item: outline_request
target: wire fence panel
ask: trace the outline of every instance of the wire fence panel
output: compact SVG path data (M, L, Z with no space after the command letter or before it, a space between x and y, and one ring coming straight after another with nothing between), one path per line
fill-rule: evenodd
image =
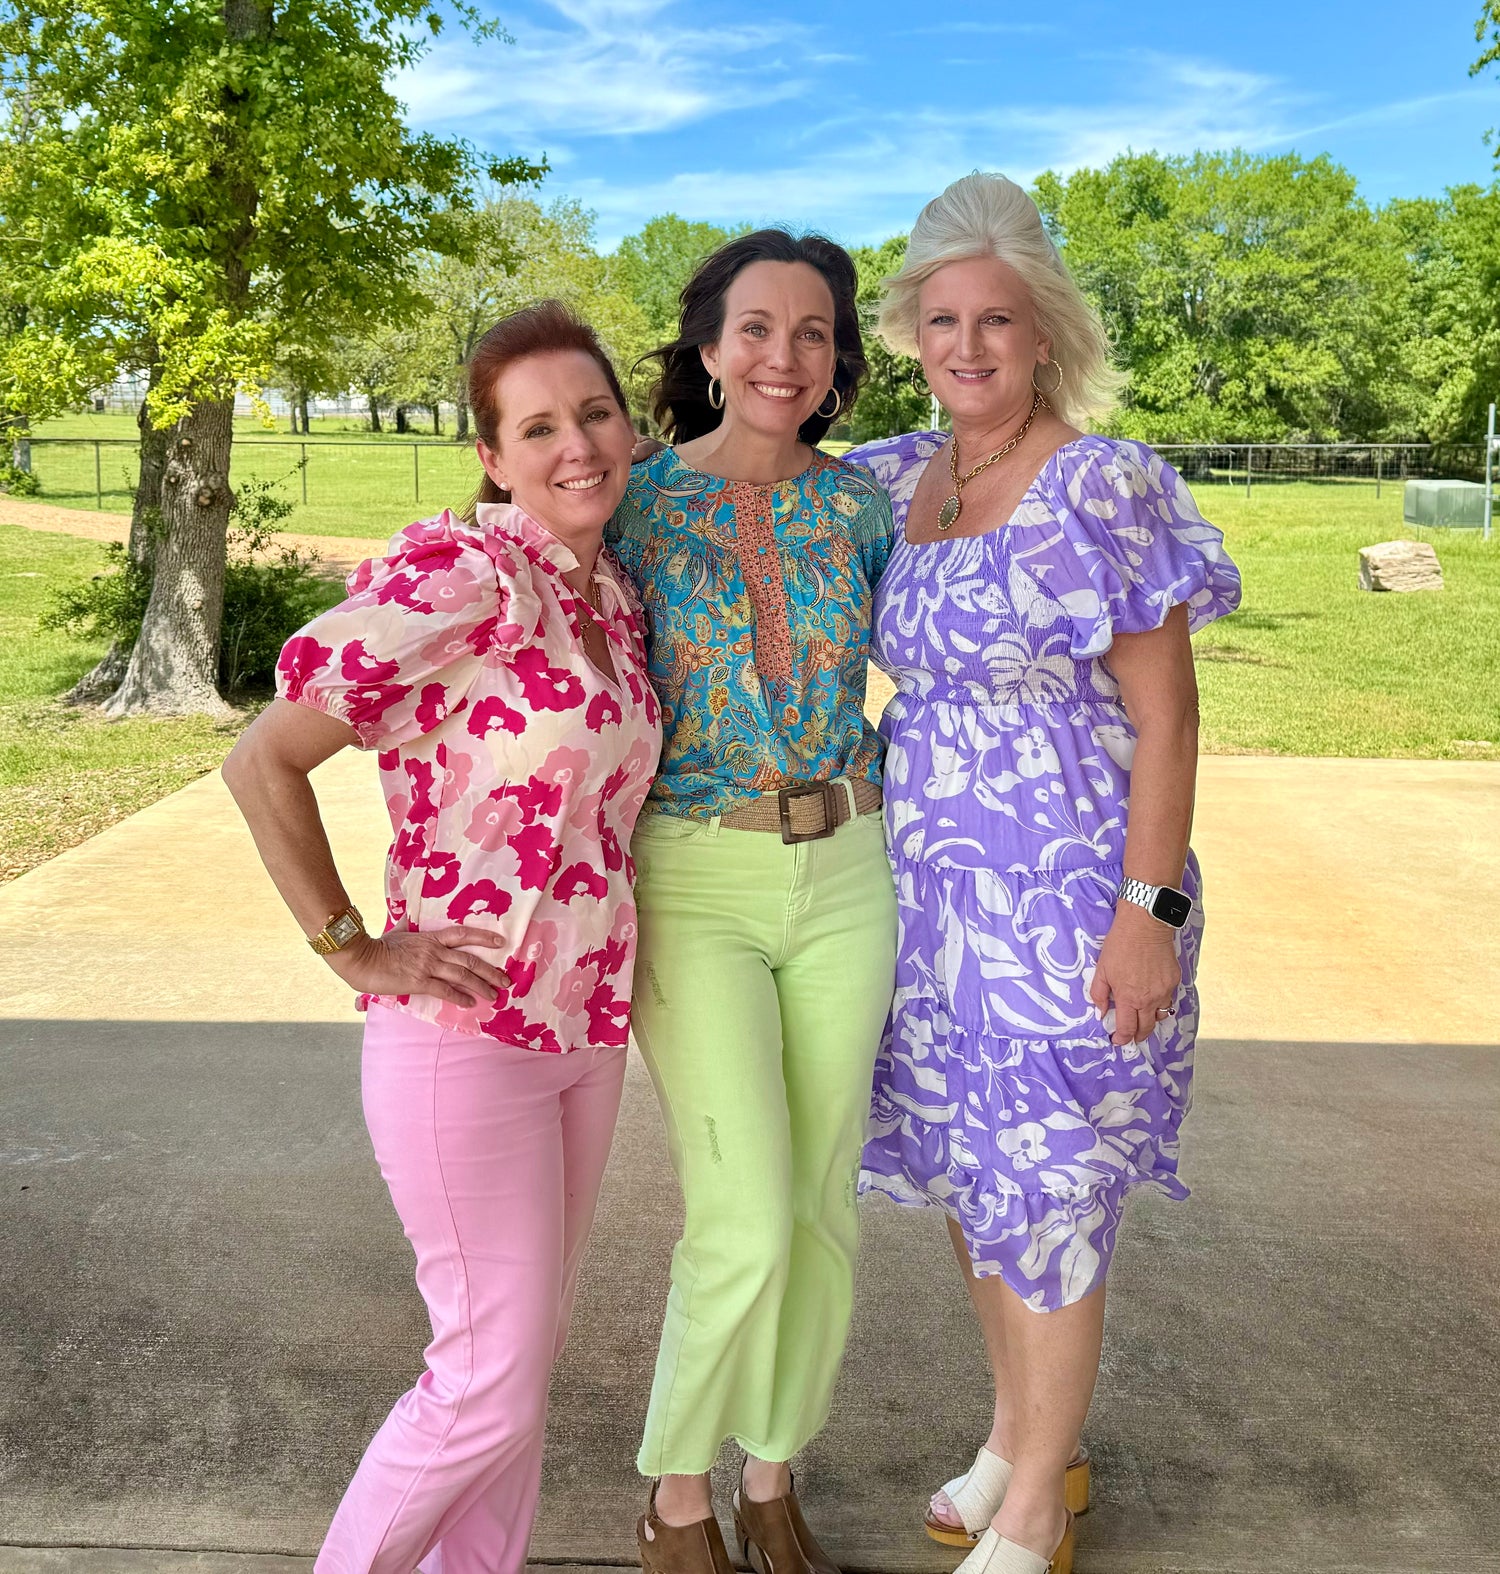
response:
M467 503L482 476L471 444L368 439L351 441L252 438L236 441L232 450L232 481L237 485L250 481L275 483L288 499L321 510L340 508L356 515L364 505L411 505L413 516ZM1237 485L1253 493L1254 486L1288 481L1373 485L1377 491L1408 479L1484 480L1484 444L1160 444L1155 449L1193 485ZM64 506L129 512L138 472L138 444L128 439L32 438L32 465L43 499Z
M41 485L40 497L59 506L130 511L138 476L139 445L129 440L85 440L32 438L30 443L32 473Z
M481 473L472 446L465 444L377 442L343 442L256 439L235 443L231 460L234 482L249 480L278 482L289 497L314 505L334 505L347 501L354 507L373 496L386 503L408 503L436 510L464 502L477 488Z
M235 486L250 482L275 484L290 501L326 507L344 504L356 512L362 503L408 504L415 510L462 506L475 493L482 475L472 447L468 443L242 439L232 445L231 476ZM138 476L138 444L128 439L32 438L31 443L32 472L40 484L40 498L61 506L129 512Z
M1269 444L1263 445L1159 444L1155 450L1193 484L1221 483L1244 486L1276 482L1366 482L1378 487L1411 479L1445 478L1471 480L1483 478L1484 444Z

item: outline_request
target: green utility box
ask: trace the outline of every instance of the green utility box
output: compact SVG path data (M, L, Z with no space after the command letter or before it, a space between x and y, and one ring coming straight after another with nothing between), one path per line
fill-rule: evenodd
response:
M1408 524L1427 527L1482 528L1484 521L1484 484L1455 480L1407 480L1404 490L1403 519Z

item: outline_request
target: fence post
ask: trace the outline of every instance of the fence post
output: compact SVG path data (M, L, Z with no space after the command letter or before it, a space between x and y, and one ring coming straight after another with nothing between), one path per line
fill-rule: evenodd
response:
M1486 446L1486 463L1485 470L1486 482L1482 537L1486 542L1492 537L1493 509L1494 463L1496 450L1500 443L1496 435L1496 404L1492 402L1489 407Z
M1253 449L1247 446L1246 455L1245 495L1248 502L1251 496L1251 477Z
M1376 497L1378 501L1381 496L1382 470L1382 450L1377 446L1375 450L1376 482Z
M96 480L96 508L102 512L102 484L100 442L97 438L94 442L94 449Z
M419 446L415 441L412 445L413 451L414 475L414 503L420 503Z
M304 505L308 502L307 473L307 445L304 441L300 446L301 450L301 467L302 501Z

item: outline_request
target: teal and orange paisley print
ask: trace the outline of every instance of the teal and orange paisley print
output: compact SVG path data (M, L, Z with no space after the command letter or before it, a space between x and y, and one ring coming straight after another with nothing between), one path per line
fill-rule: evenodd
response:
M669 446L634 467L626 498L607 529L607 541L638 590L647 616L648 669L663 708L666 747L645 810L709 819L787 783L839 778L880 780L882 743L863 715L873 592L891 552L892 518L889 498L867 473L820 453L798 477L765 487L715 478L688 467Z

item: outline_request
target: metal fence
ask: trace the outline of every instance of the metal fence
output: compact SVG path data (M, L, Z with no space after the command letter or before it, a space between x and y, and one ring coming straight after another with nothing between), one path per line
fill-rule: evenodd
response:
M1355 483L1373 484L1377 498L1385 485L1412 479L1445 478L1480 481L1484 479L1484 444L1344 444L1158 444L1154 448L1194 485L1217 483L1243 486L1248 494L1255 485L1290 482Z
M234 442L231 460L233 482L276 481L291 500L318 506L406 503L436 507L464 502L477 488L481 473L472 444L440 441L239 438ZM129 439L57 438L30 438L31 469L40 484L40 498L64 506L129 512L138 476L138 443Z
M440 441L240 438L233 446L233 480L277 481L292 500L319 507L406 503L436 507L464 502L476 489L481 474L471 444ZM1419 478L1484 479L1484 444L1160 444L1156 450L1196 486L1219 484L1244 487L1248 495L1255 486L1289 482L1372 485L1378 497L1385 486ZM136 482L138 447L133 439L31 438L32 468L45 499L65 506L129 511Z

